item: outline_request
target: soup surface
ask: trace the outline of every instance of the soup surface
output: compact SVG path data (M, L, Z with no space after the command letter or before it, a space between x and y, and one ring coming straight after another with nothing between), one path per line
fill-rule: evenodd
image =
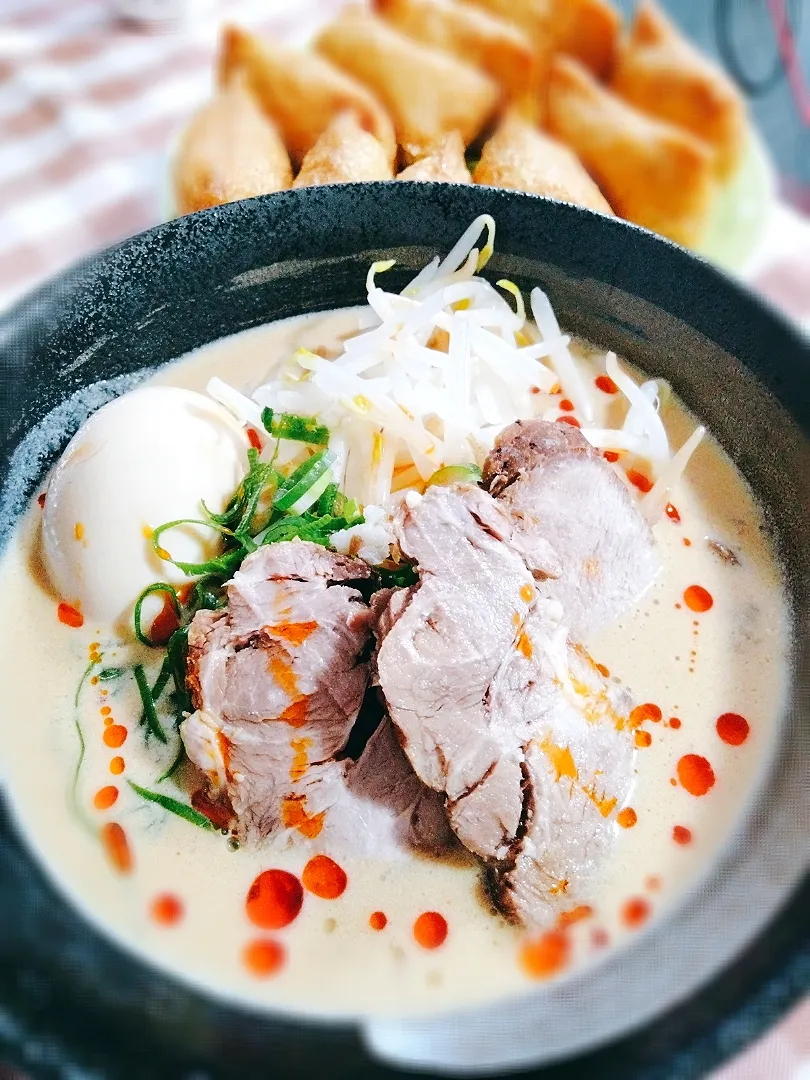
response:
M323 848L316 839L289 847L273 840L236 846L217 831L205 831L137 795L128 780L152 791L176 752L176 735L166 747L143 738L141 703L130 669L139 662L153 682L160 662L153 651L127 640L111 622L69 625L45 579L39 556L40 506L35 498L11 538L0 567L0 589L13 616L0 625L0 671L6 700L2 716L3 780L21 830L58 883L87 916L129 949L209 992L246 1003L317 1015L393 1015L431 1013L515 993L595 961L659 920L708 871L744 812L772 753L786 685L789 626L781 578L758 508L739 473L710 437L705 437L655 531L664 569L635 609L587 645L595 660L630 688L638 704L636 773L631 792L615 821L616 847L589 904L573 908L564 927L532 936L495 915L480 885L478 864L471 855L361 858ZM249 392L298 346L330 346L357 326L357 312L348 311L267 325L212 344L158 371L152 382L203 391L213 375ZM267 870L284 870L305 882L299 911L286 925L284 912L269 911L254 883ZM599 389L596 352L581 345L576 359L606 425L615 397ZM695 422L672 397L661 410L672 444L684 443ZM187 803L195 772L188 762L159 789ZM330 857L320 876L304 869L317 853Z

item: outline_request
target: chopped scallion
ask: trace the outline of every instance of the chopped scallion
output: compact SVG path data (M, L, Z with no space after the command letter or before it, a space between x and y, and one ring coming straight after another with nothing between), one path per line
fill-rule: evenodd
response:
M317 417L283 413L278 415L268 408L262 410L262 422L266 430L276 438L302 442L314 445L326 446L329 439L329 428L318 423Z
M124 668L114 667L103 669L98 675L98 679L104 682L116 680L124 675Z
M331 482L326 487L318 500L317 509L318 516L332 515L335 500L339 493L339 489L337 483Z
M321 450L312 456L298 467L279 487L273 500L274 507L278 510L285 510L293 506L331 466L336 459L336 455L328 450Z
M206 562L197 564L184 562L173 559L160 543L161 536L170 529L186 524L198 525L218 532L227 538L233 538L234 534L232 530L215 522L195 519L178 519L165 523L154 530L152 538L153 547L158 557L173 564L189 576L224 573L227 577L231 571L231 567L236 568L244 557L247 551L231 551ZM235 559L238 554L239 558Z
M146 728L147 738L152 735L162 743L167 744L167 737L158 717L149 684L142 664L137 664L132 668L141 699L143 711L142 720Z
M215 827L211 821L192 807L169 796L143 788L132 781L128 781L131 788L144 800L155 803L168 811L200 828L210 831L215 831Z
M141 614L143 603L148 596L157 593L165 593L170 597L175 614L179 620L181 616L181 609L177 593L171 585L161 582L155 582L146 587L138 597L135 603L133 618L135 634L138 640L144 645L155 648L160 647L162 643L155 642L143 632L141 621ZM156 534L161 530L156 530Z

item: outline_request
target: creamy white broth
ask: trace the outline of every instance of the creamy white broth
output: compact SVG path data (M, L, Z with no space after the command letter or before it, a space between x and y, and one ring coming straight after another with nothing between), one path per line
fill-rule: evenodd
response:
M274 866L299 875L310 856L320 850L317 840L286 850L276 841L230 851L225 837L199 829L138 798L125 782L127 778L152 789L175 748L145 747L137 722L140 706L132 678L84 686L77 710L73 698L94 641L108 667L143 661L153 673L161 658L148 649L118 643L112 628L88 623L75 630L56 619L56 601L44 585L36 558L39 506L34 502L17 529L0 566L0 586L15 617L0 628L0 666L6 691L3 730L5 783L21 829L52 874L86 914L130 949L213 993L256 1005L319 1015L410 1014L473 1004L535 986L520 961L524 935L493 914L481 891L476 861L462 854L442 860L410 855L395 861L362 860L331 852L348 875L348 888L336 901L306 894L300 917L280 931L257 931L245 914L245 896L258 873ZM769 547L761 516L742 479L717 446L705 438L674 497L681 522L664 517L654 529L665 568L638 608L588 646L595 659L630 687L637 702L658 705L663 719L642 724L652 742L638 751L636 780L626 803L637 815L635 826L617 829L615 854L593 891L592 912L570 929L575 954L560 976L647 928L707 871L740 819L772 752L787 678L788 618L779 569ZM250 391L297 346L329 345L356 326L356 314L342 312L258 328L205 347L160 371L152 382L202 390L212 374ZM708 759L717 782L700 798L671 783L680 759L690 753ZM126 876L115 871L94 832L108 820L121 824L128 838L134 869ZM287 960L273 977L260 978L246 969L242 953L252 941L280 941ZM414 942L413 921L425 910L443 913L450 929L443 946L427 951ZM746 742L734 747L720 740L714 722L723 713L741 713L751 726ZM662 413L673 445L680 445L693 430L694 420L673 400ZM154 921L154 900L167 894L181 902L183 915L170 927ZM684 604L684 590L697 583L715 600L710 610L696 614ZM129 733L121 748L105 746L103 708ZM87 743L76 792L83 822L71 806L71 787L80 749L74 715ZM121 794L109 810L95 809L94 794L113 784ZM705 541L719 539L738 555L739 566L725 562ZM187 802L191 774L188 765L173 794ZM607 419L616 401L597 391L594 398ZM368 925L371 912L384 912L388 924L377 932ZM110 761L119 755L126 761L123 775L110 775ZM675 843L674 826L690 830L690 843ZM585 354L581 362L592 380L597 371Z

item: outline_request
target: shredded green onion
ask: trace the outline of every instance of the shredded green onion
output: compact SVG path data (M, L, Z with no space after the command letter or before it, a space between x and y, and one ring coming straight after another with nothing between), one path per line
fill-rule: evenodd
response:
M317 503L316 512L319 517L333 514L334 505L339 492L338 483L330 482L322 493Z
M143 603L149 595L157 593L167 593L171 598L172 606L179 621L181 617L181 608L177 593L171 585L161 582L155 582L146 587L138 597L135 603L133 618L136 638L143 644L153 648L160 647L160 643L154 641L143 632L141 621L141 614Z
M169 796L143 788L132 781L128 781L131 788L144 800L155 803L168 811L200 828L210 831L216 831L216 828L210 820L192 807Z
M247 552L241 552L239 560L235 561L234 556L238 553L232 551L203 563L188 563L173 559L169 553L160 545L160 537L166 532L181 525L188 524L200 525L218 532L228 538L233 538L235 534L232 530L213 521L202 521L198 519L179 519L165 523L154 530L152 538L153 547L158 557L173 564L190 576L225 573L227 575L234 562L236 567Z
M336 459L336 455L328 450L320 450L299 466L294 471L279 487L273 500L274 508L282 511L288 509L294 505L332 465Z
M192 705L185 683L186 662L188 649L188 627L183 627L176 630L167 643L163 668L169 671L174 681L176 695L181 699L178 703L178 707L190 713Z
M141 699L143 711L141 721L146 727L147 739L151 734L162 743L167 744L167 737L158 717L154 702L144 669L142 664L137 664L132 668Z
M178 747L174 758L165 771L158 778L157 783L160 783L173 776L181 764L185 757L185 747L178 733Z
M479 484L482 478L481 470L474 464L461 464L457 465L446 466L436 471L428 480L426 486L448 486L454 483L460 483Z
M264 408L262 412L262 422L267 432L276 438L302 442L309 444L325 446L329 439L329 428L318 423L317 417L283 413L276 415L272 409Z
M363 519L360 505L354 500L348 498L343 494L338 492L334 501L331 512L337 518L343 518L347 524L338 527L343 528L362 523Z
M167 666L164 659L164 664L162 665L156 681L151 690L151 694L152 698L155 703L159 700L172 675L171 671Z
M98 675L98 679L103 682L112 681L122 677L124 673L124 669L119 667L112 667L102 670Z

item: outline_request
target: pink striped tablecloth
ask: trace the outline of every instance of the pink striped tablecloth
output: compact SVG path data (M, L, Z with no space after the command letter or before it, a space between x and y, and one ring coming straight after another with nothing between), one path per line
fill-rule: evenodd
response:
M225 18L269 30L288 40L303 41L342 5L340 0L207 0L205 13L192 24L164 34L146 33L115 19L111 0L0 0L0 310L45 278L80 257L157 223L164 214L167 148L183 121L209 93L219 23ZM775 211L761 250L741 275L810 329L810 223L781 204ZM810 1080L810 1000L796 1007L776 1029L714 1075L714 1080Z

